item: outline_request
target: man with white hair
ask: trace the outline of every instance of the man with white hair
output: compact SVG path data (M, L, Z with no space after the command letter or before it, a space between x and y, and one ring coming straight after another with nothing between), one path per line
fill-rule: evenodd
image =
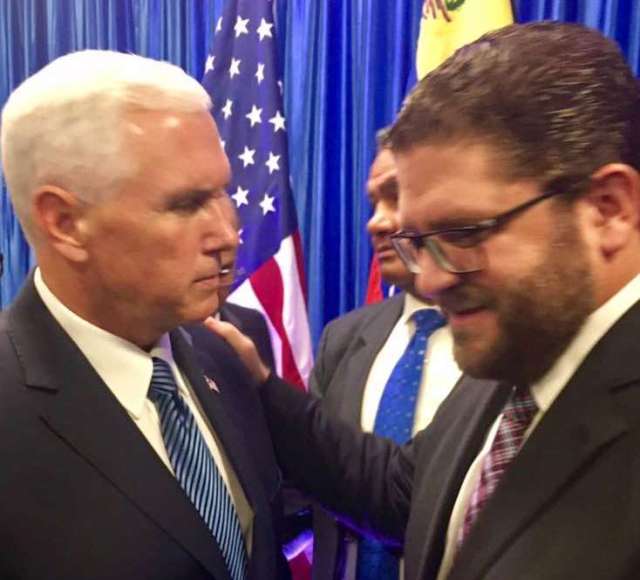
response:
M235 357L221 341L217 349L218 371L211 379L204 376L179 325L202 320L217 309L221 254L235 245L237 233L224 212L230 172L204 89L177 67L137 56L104 51L88 51L67 55L51 63L16 89L3 109L1 138L3 169L15 209L40 264L12 306L0 317L0 522L0 577L24 580L130 578L243 580L288 578L287 566L280 552L275 515L279 512L279 477L259 403Z

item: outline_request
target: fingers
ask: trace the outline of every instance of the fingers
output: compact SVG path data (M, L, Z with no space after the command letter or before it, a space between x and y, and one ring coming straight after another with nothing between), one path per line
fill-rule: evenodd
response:
M203 323L207 329L225 339L236 352L241 360L245 365L254 379L260 383L265 382L268 378L270 374L270 370L262 361L252 340L242 333L233 325L227 322L221 321L209 316Z

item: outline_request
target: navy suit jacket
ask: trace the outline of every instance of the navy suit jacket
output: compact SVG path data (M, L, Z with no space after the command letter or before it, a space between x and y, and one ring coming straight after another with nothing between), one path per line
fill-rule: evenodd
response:
M114 580L118 579L189 580L230 580L215 541L181 488L97 373L42 303L30 279L13 305L0 315L0 569L0 578L11 580ZM237 475L255 515L248 577L253 580L289 578L279 541L280 479L259 401L244 370L230 350L220 339L210 371L221 393L211 392L180 328L170 334L176 363L183 370Z

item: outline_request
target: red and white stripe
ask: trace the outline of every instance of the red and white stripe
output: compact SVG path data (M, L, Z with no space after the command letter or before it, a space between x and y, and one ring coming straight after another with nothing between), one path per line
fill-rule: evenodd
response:
M244 306L256 309L263 313L267 322L271 337L277 373L287 381L306 389L313 364L312 349L307 312L306 293L302 262L302 256L299 233L297 232L283 240L277 252L259 268L230 295L229 301Z

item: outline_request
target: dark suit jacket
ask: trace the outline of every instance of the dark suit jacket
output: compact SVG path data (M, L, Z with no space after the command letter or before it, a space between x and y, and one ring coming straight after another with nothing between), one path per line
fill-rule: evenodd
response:
M640 339L640 304L635 304L596 345L537 426L503 478L457 556L448 580L628 580L640 578ZM272 376L261 391L279 457L288 474L331 507L391 538L404 539L406 580L435 580L440 566L450 514L468 467L479 451L488 430L506 401L510 389L502 385L461 382L441 407L432 424L404 446L357 432Z
M376 357L403 312L405 295L401 293L385 301L355 310L331 322L325 329L321 338L310 385L311 392L323 398L323 406L328 412L355 426L360 426L362 401L368 375ZM353 535L330 514L323 509L314 509L314 551L313 580L334 580L343 576L346 554L346 544Z
M368 374L377 354L384 344L402 312L404 304L404 292L382 302L355 310L333 321L326 326L321 337L310 383L310 391L323 399L323 404L328 412L355 426L360 426L362 400ZM332 580L342 577L345 564L347 542L352 534L328 512L316 507L313 512L314 552L312 572L313 580Z
M260 312L254 309L227 302L219 309L220 319L233 324L253 341L263 361L271 368L275 367L272 345L267 325L263 316ZM299 540L300 535L308 531L311 526L311 517L307 506L309 502L306 498L302 498L299 493L284 482L282 488L285 519L281 529L281 539L285 548L291 543ZM189 334L199 364L206 374L213 378L219 365L216 355L220 339L200 323L184 326Z
M263 361L271 368L275 368L274 356L270 337L267 325L262 314L256 310L238 305L227 301L220 309L220 319L228 322L232 324L252 339Z
M179 580L229 580L221 555L212 536L177 483L99 376L42 303L30 280L12 307L0 316L0 578L10 580L121 580L128 579ZM239 479L255 515L249 577L254 580L288 578L288 570L280 553L277 529L280 480L259 402L236 358L224 344L219 344L214 373L221 394L211 393L180 329L170 334L176 362L188 378Z

